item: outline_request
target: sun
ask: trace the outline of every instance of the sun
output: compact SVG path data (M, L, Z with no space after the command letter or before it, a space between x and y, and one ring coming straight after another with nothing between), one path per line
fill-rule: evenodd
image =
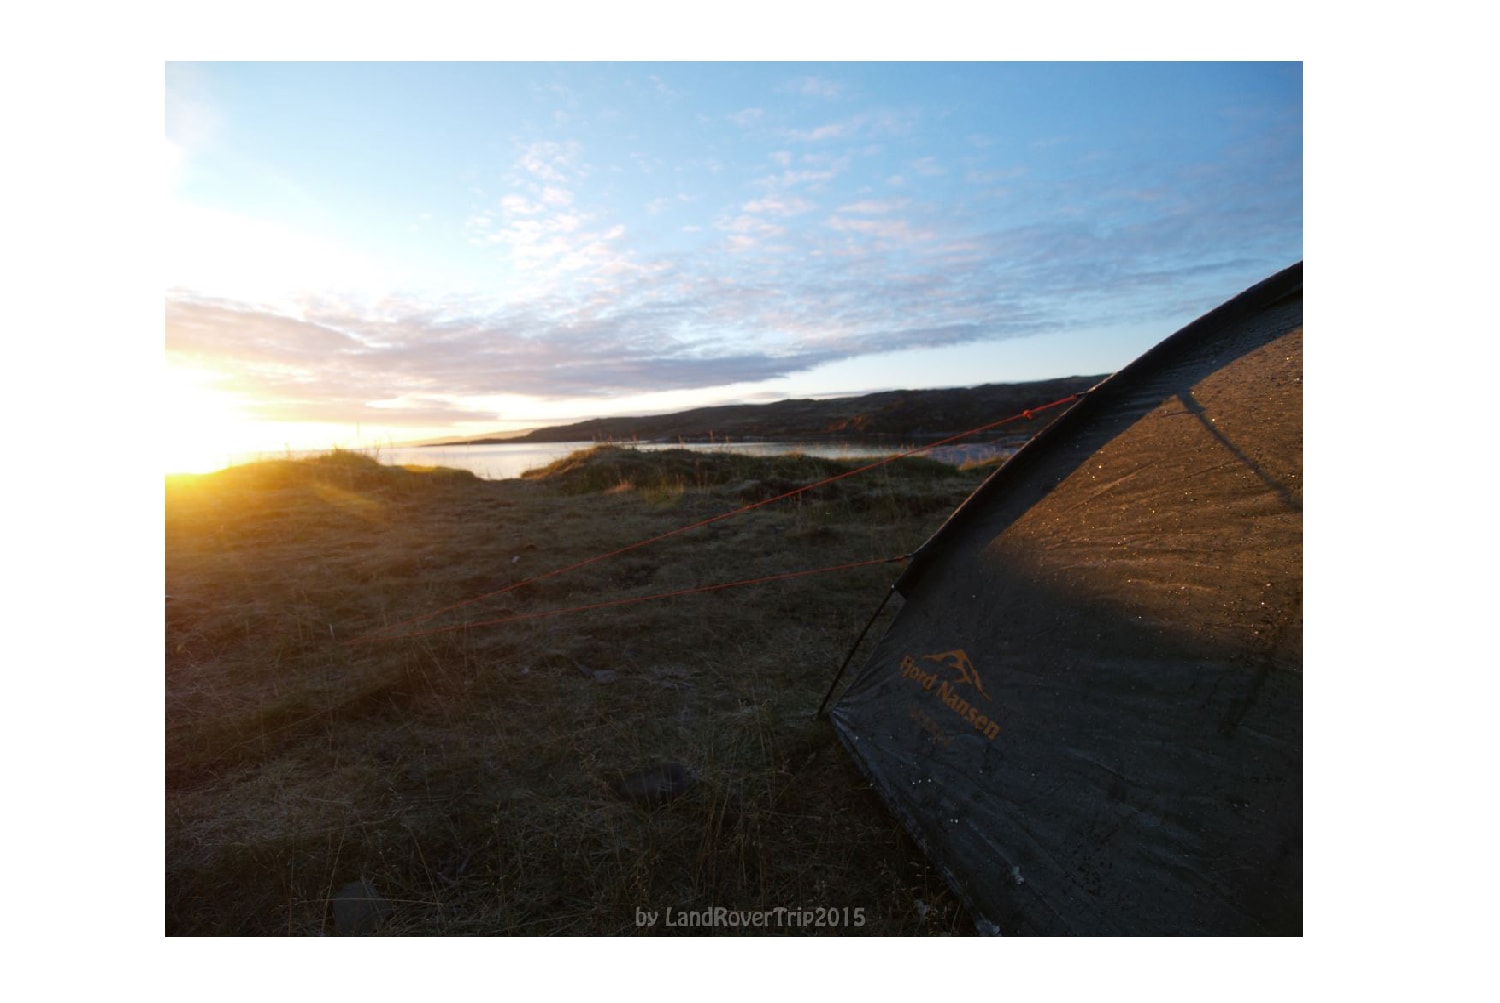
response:
M257 450L258 423L246 416L237 397L215 387L223 378L220 374L167 362L163 371L161 403L161 430L165 473L202 473L217 470L242 460Z

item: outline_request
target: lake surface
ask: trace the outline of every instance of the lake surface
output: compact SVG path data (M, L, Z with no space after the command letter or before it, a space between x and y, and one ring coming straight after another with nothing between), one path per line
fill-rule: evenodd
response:
M592 442L566 442L562 443L505 443L424 447L386 447L365 451L382 463L392 465L443 466L468 470L485 479L517 478L525 471L542 467L573 452L599 445ZM769 456L793 453L841 459L860 457L884 457L912 449L911 444L885 446L863 443L732 442L728 443L641 443L619 444L642 450L687 449L704 452L725 452ZM940 447L925 454L945 462L958 463L1014 453L1014 449L994 442Z

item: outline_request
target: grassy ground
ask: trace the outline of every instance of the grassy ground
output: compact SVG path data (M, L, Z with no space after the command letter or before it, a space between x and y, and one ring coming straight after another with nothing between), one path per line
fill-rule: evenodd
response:
M169 934L315 934L332 931L329 900L344 884L365 879L396 906L384 932L415 934L637 934L637 911L863 909L863 934L969 933L961 906L878 800L815 711L841 659L899 570L887 565L554 617L472 626L486 621L793 570L902 555L919 546L986 473L911 458L403 627L403 621L739 507L851 467L841 461L601 449L567 458L525 480L485 482L460 471L395 469L354 454L257 464L205 476L168 479L166 499L166 927ZM687 794L658 808L634 805L614 792L620 775L660 762L684 763L698 778Z

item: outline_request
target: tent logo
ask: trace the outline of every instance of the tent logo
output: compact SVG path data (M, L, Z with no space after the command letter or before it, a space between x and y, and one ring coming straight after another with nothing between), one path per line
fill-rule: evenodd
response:
M960 695L960 686L969 686L988 702L992 702L976 669L964 650L956 650L923 656L922 660L934 662L957 673L957 680L938 679L938 670L926 671L911 654L904 657L899 666L901 678L913 681L924 691L929 693L952 712L993 741L999 735L999 725Z
M924 656L923 660L937 662L958 672L958 682L965 683L973 687L988 702L990 698L983 685L981 678L964 650L958 649L952 651Z

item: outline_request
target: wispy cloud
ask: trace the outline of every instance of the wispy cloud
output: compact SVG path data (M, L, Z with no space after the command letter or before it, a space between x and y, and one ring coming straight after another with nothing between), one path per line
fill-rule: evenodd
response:
M843 119L808 128L790 128L783 131L786 138L802 143L822 143L835 140L874 139L907 135L914 129L917 119L913 112L900 110L883 110L875 112L862 113Z
M302 420L428 423L493 420L482 401L503 393L552 398L601 396L751 383L859 356L1036 334L1210 305L1224 294L1224 276L1264 266L1213 253L1225 226L1246 226L1244 203L1266 197L1250 189L1226 198L1221 178L1177 186L1168 204L1143 202L1133 190L1121 189L1093 220L1046 218L1004 227L946 218L905 199L862 199L844 203L818 227L789 230L785 221L816 207L782 191L752 199L716 223L724 240L747 251L778 245L783 249L745 259L748 267L733 273L694 256L652 258L632 246L628 229L560 211L512 218L497 224L515 245L511 253L574 276L575 282L539 286L520 298L389 298L374 305L311 299L294 311L177 293L167 299L167 350L176 357L227 374L225 387L244 394L263 417L296 415ZM1056 193L1036 190L1029 196L1043 201Z
M657 95L668 98L679 98L685 96L686 92L671 86L658 75L652 74L646 77L651 87Z
M870 215L877 215L900 211L911 204L911 199L901 199L871 200L862 200L838 207L838 213L846 213Z
M794 196L772 195L764 198L754 200L745 204L743 208L746 213L760 213L778 216L793 216L808 212L815 208L814 204L804 199Z
M788 81L778 89L785 93L792 93L832 100L844 96L847 90L844 84L825 77L810 75Z
M946 169L940 165L935 157L927 156L914 161L910 166L912 171L920 175L930 177L940 176L947 173Z
M731 248L742 251L758 246L767 240L776 238L787 232L785 227L772 223L753 213L742 213L720 223L718 228L729 234L728 242Z
M523 150L517 160L517 168L529 176L532 184L541 183L552 185L566 184L572 179L588 172L578 164L582 145L574 141L561 142L553 141L539 141L531 144Z
M174 359L217 372L263 418L416 425L493 420L491 401L501 395L571 398L698 390L804 373L835 361L1147 320L1205 308L1284 261L1301 230L1300 118L1234 121L1236 131L1199 159L1166 160L1149 150L1086 161L1091 135L1065 148L991 124L988 111L957 125L892 86L882 104L865 96L877 83L866 70L858 94L834 68L788 80L781 69L739 92L684 89L685 71L634 72L601 101L582 71L565 87L517 92L532 105L500 134L488 132L440 167L464 187L426 188L402 176L399 190L421 189L421 200L359 213L369 229L314 226L354 186L286 218L175 204L168 208L172 286L167 296L167 350ZM168 163L182 170L224 134L214 109L183 78L170 120ZM379 258L410 248L429 280L409 283ZM582 117L557 128L544 101ZM653 131L668 108L677 109L672 133ZM1075 122L1047 120L1059 135L1071 135ZM407 225L423 211L420 233Z
M829 361L837 355L831 349L814 347L786 353L734 349L730 344L683 341L662 332L663 327L716 311L707 302L663 300L621 311L543 302L491 315L451 317L434 310L411 307L385 316L355 316L315 308L299 318L247 305L180 299L168 301L166 349L170 358L226 374L221 389L244 395L253 414L266 420L391 421L413 424L494 419L493 413L463 402L505 393L547 398L694 388L777 377ZM400 402L423 401L415 409Z
M795 129L787 130L786 135L790 138L800 142L814 143L836 139L846 139L859 135L866 121L862 116L850 119L826 124L809 129Z
M929 231L916 231L903 219L872 219L835 215L828 219L827 224L832 230L863 235L888 241L897 240L908 243L932 238L933 234Z
M578 186L587 183L592 172L582 159L583 147L578 143L543 142L529 145L520 152L506 182L513 189L472 212L465 223L471 242L493 249L508 265L511 292L533 298L570 283L597 287L625 274L648 274L659 267L642 263L627 239L628 229L613 213L593 204ZM671 202L667 198L652 201L649 211L660 212Z

